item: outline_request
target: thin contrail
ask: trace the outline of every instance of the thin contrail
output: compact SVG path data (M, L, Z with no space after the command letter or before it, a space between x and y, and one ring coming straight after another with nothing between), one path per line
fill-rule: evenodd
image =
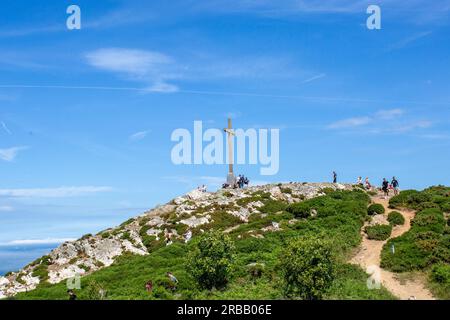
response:
M450 102L428 102L412 101L390 100L378 100L354 98L327 97L311 96L289 95L262 94L256 93L237 92L215 91L191 90L180 90L168 92L153 90L150 88L128 87L95 86L78 86L56 85L0 85L0 88L31 89L58 89L81 90L97 90L132 91L154 93L170 93L174 94L178 93L187 94L210 95L237 96L257 97L268 98L295 99L323 101L344 102L367 103L385 103L400 104L433 105L450 105Z
M3 121L1 123L2 128L10 135L12 135L12 133Z

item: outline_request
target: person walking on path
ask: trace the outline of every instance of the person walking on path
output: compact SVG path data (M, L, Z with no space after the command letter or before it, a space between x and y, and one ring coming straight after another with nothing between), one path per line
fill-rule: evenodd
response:
M387 198L389 195L389 182L385 179L387 178L383 178L382 186L382 190L384 193L385 198Z
M399 183L395 176L392 179L391 183L394 191L394 194L395 196L398 195L399 191L398 192L399 188Z
M372 186L371 185L368 177L366 177L365 182L365 187L367 190L371 190L372 188Z

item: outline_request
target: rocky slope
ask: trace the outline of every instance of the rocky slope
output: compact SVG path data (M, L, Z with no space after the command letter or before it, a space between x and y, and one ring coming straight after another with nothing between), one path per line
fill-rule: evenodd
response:
M17 272L9 273L4 277L0 277L0 298L12 296L18 293L33 290L41 283L46 281L53 284L77 276L84 276L112 264L116 258L126 253L141 255L147 255L157 248L165 245L169 245L175 241L188 241L194 236L202 232L204 228L217 220L226 219L234 219L241 223L246 223L251 215L261 213L257 210L262 206L261 197L269 197L274 200L282 200L292 203L322 195L324 189L352 189L351 185L323 183L285 183L251 187L246 189L234 190L220 190L214 193L202 192L195 190L164 205L155 208L125 222L119 226L105 230L95 235L86 235L78 240L71 242L66 242L45 256L38 259ZM275 223L262 229L260 233L250 235L257 237L263 237L263 233L277 231L278 225Z

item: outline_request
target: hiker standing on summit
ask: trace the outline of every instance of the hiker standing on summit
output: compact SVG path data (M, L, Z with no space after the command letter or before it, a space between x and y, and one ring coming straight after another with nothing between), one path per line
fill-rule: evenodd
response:
M337 174L334 170L333 173L333 183L337 183Z

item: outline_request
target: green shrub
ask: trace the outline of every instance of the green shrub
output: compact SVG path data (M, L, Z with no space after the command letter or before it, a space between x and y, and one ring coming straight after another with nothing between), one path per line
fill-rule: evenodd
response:
M423 269L428 265L428 260L429 254L421 250L417 246L410 233L409 232L399 237L391 239L384 245L381 255L381 267L394 272L404 272ZM392 251L392 246L394 246L395 251Z
M444 230L446 223L442 212L438 209L433 208L431 209L426 209L421 211L417 213L415 217L411 223L412 228L414 232L429 231L433 231L442 234Z
M392 226L390 225L376 225L372 226L368 226L364 229L369 239L376 240L381 240L383 241L389 238L391 234L392 230Z
M408 207L409 203L409 198L414 195L418 194L419 192L415 190L407 190L399 192L399 195L392 197L389 202L390 207L394 208L403 207Z
M202 235L189 255L188 260L188 270L192 276L197 282L199 287L209 289L223 287L228 281L233 264L235 247L233 241L226 235L221 232L216 231L212 231Z
M300 203L296 203L289 205L286 209L286 211L293 214L296 218L308 218L311 214L310 215L311 208L310 204L307 202L298 202Z
M394 226L398 225L402 225L405 223L405 219L403 215L399 212L397 211L393 211L389 213L388 218L389 223Z
M385 210L382 204L372 204L368 207L367 212L370 215L382 214L386 211Z
M285 202L277 200L269 200L258 210L261 212L271 214L269 213L274 213L285 210L287 206L287 205Z
M434 281L443 284L450 285L450 265L442 263L441 263L434 265L431 271L431 275L432 281Z
M105 288L99 283L96 281L93 280L89 281L85 289L84 289L86 297L86 299L91 300L102 300L106 299L106 295L107 293Z
M102 238L105 239L112 237L110 236L112 235L108 232L103 232L101 235Z
M48 256L43 256L43 257L39 259L34 262L35 268L33 269L32 276L35 277L39 277L40 281L43 282L49 279L49 275L48 268L50 264L50 257Z
M309 300L314 300L321 299L333 282L335 275L334 271L335 267L334 257L330 243L321 239L311 238L301 238L290 242L281 257L280 267L284 285L284 291L287 297L294 296Z

